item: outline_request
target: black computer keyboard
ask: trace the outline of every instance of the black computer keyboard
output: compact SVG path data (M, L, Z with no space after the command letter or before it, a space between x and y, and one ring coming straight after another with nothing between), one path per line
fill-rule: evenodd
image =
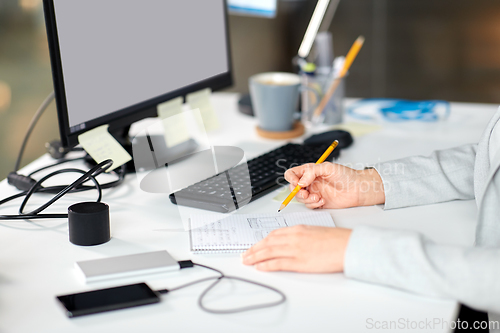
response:
M314 163L324 152L330 144L316 145L304 145L290 143L250 160L245 164L241 164L214 176L171 194L169 199L175 204L219 212L226 213L237 209L250 202L255 200L284 185L288 184L284 178L284 172L291 167L307 163ZM334 150L327 160L331 161L339 156L340 150Z

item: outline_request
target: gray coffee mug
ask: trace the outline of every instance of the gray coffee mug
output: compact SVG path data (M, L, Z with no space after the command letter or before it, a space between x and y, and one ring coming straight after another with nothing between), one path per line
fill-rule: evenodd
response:
M273 72L271 73L263 73L252 76L249 80L250 92L254 113L258 120L258 125L262 130L279 132L292 130L295 119L295 114L297 110L300 84L300 76L290 73Z

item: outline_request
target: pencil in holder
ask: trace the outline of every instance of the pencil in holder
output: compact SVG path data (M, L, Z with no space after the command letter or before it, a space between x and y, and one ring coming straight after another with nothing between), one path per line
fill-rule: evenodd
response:
M311 127L319 123L332 124L342 123L343 119L344 111L343 103L345 95L345 77L341 79L340 84L323 109L320 117L314 117L314 113L321 100L332 83L332 79L331 75L303 73L302 75L301 90L301 119L303 124L307 127Z

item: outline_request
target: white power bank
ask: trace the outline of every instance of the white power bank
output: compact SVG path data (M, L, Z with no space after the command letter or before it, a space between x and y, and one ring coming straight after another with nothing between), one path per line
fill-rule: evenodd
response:
M179 264L166 250L114 257L94 260L76 262L77 269L82 273L87 283L111 279L122 278L141 275L167 272L181 269Z

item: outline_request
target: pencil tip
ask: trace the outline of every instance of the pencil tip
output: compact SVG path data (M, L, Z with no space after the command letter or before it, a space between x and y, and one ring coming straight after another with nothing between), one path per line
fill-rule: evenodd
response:
M278 214L280 211L281 210L278 210Z

